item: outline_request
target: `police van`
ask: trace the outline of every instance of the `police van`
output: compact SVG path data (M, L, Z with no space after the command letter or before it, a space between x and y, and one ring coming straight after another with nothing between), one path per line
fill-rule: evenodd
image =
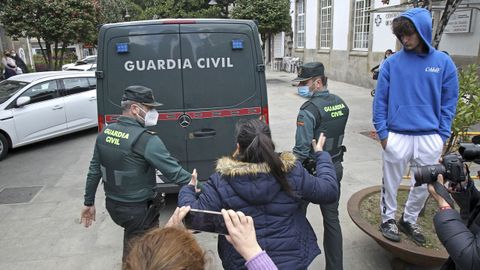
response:
M167 19L107 24L102 26L99 33L97 68L97 88L99 131L105 125L114 122L121 113L120 103L124 89L131 85L142 85L153 89L155 99L165 105L157 108L159 113L158 125L149 129L156 132L163 141L173 157L177 158L182 166L190 172L196 167L200 179L206 179L214 172L215 162L219 157L231 154L235 147L234 129L237 121L243 118L260 118L268 123L268 109L265 74L262 52L257 26L253 21L243 20L203 19ZM178 186L165 184L164 192L178 192Z

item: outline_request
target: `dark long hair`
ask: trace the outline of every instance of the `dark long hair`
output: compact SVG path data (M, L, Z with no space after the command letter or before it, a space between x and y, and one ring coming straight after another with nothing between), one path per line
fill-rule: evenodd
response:
M271 138L271 132L269 126L264 123L264 122L257 119L252 119L248 120L240 120L236 126L236 140L239 145L239 152L236 158L242 162L255 163L261 163L265 162L270 168L270 172L275 178L285 192L292 194L292 191L286 177L286 173L283 168L283 163L277 153L275 153L275 146Z

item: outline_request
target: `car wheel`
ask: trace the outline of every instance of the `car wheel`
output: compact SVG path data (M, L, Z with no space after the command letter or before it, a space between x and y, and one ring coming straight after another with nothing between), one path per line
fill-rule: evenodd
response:
M6 138L3 134L0 133L0 160L1 160L6 156L8 152L9 146L8 142Z

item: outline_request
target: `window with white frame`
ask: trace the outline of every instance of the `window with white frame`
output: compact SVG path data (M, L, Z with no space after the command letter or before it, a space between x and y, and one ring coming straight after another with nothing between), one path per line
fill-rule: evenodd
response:
M305 46L305 15L304 4L304 0L297 0L296 7L296 48L304 48Z
M320 48L323 49L329 49L331 45L332 33L332 0L320 0L320 10L319 8L320 14Z
M369 11L371 4L371 0L355 0L354 10L353 31L353 50L368 50L368 43L370 23L370 15Z

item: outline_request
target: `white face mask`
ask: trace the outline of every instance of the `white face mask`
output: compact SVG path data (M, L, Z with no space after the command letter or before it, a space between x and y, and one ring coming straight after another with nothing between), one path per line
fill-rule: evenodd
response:
M141 108L139 106L139 109L143 111L145 114L145 118L141 120L145 121L144 122L144 125L145 127L154 126L157 124L158 119L158 115L159 115L156 109L152 109L146 112ZM142 117L139 115L140 118L144 118Z

